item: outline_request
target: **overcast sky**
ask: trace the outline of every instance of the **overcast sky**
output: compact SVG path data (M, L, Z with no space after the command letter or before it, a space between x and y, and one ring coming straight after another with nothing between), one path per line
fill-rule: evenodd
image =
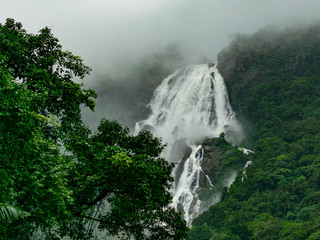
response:
M172 43L178 43L182 45L186 52L198 57L205 57L214 60L218 52L227 45L234 33L251 33L256 31L260 28L272 24L293 24L304 21L319 19L320 0L2 0L0 10L0 22L4 23L5 19L9 17L21 22L27 31L35 33L44 26L48 26L52 29L55 36L59 38L64 49L68 49L84 58L86 63L92 67L95 72L102 72L110 69L116 64L126 61L137 61L147 54L159 51Z

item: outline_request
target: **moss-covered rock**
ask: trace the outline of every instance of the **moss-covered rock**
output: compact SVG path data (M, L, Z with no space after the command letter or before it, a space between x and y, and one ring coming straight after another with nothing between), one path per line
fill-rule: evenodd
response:
M198 195L199 193L199 198L202 202L202 210L206 209L215 202L219 200L224 187L229 187L233 180L234 180L237 173L240 170L244 167L246 162L249 161L249 156L245 154L235 146L229 143L225 140L223 132L218 138L213 138L207 139L203 142L202 146L203 152L202 169L203 171L200 175L199 186Z

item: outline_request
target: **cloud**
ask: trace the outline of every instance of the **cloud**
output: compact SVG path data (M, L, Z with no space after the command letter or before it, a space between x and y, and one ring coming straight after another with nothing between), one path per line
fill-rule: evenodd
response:
M291 25L300 24L304 22L320 20L319 10L320 6L320 0L173 0L39 0L7 0L1 3L0 14L0 22L4 23L6 18L13 18L22 23L28 32L36 33L40 29L46 26L50 27L55 35L60 41L64 49L69 50L83 58L86 64L93 68L92 75L86 78L86 87L92 87L100 93L100 97L97 101L97 109L99 116L108 116L123 119L122 123L131 124L136 117L128 117L137 111L137 106L146 104L147 98L136 97L142 94L138 91L148 82L153 81L152 87L142 91L152 91L154 84L159 82L159 78L167 74L182 63L172 59L166 51L168 46L174 44L178 45L184 63L197 63L205 58L215 61L218 53L229 44L234 34L241 33L253 33L268 25ZM171 66L163 61L154 61L154 55L163 56L159 59L167 59ZM152 75L154 69L162 69L160 75L156 77Z
M0 11L0 19L3 23L6 17L12 17L23 24L28 31L35 32L45 26L51 27L56 35L61 41L64 47L81 56L97 71L107 71L113 68L115 64L124 61L136 61L151 52L156 52L172 43L180 43L189 52L196 57L203 56L214 59L219 51L227 45L233 33L250 33L270 24L290 23L294 21L304 21L319 18L320 0L271 0L267 1L259 0L130 0L58 0L54 1L44 0L12 0L2 4Z

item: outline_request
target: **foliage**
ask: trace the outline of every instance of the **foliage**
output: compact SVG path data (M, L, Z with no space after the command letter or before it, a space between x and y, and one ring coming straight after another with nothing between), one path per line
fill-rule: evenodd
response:
M50 140L46 138L41 130L41 124L46 121L46 118L31 110L33 107L32 102L37 96L23 85L14 83L5 70L0 70L1 75L1 84L0 95L2 95L0 109L0 129L1 135L0 140L0 180L0 202L5 203L9 203L22 208L30 214L29 216L16 222L15 221L10 224L10 228L14 231L20 229L22 222L26 222L23 230L27 230L34 225L45 228L49 228L58 222L66 220L70 214L67 206L73 203L71 196L71 190L68 190L66 184L63 180L67 170L72 164L66 157L61 156L57 145ZM64 219L60 218L62 215Z
M16 206L11 205L2 203L1 205L0 203L0 231L2 234L4 239L5 238L7 237L6 231L7 225L14 221L19 220L17 219L23 218L29 216L29 213L26 212L22 209Z
M242 239L316 239L320 228L319 221L320 207L318 197L320 189L319 174L320 147L319 143L320 137L320 74L319 70L320 58L320 24L314 24L308 28L297 30L291 30L281 31L273 29L265 29L251 36L238 36L235 41L231 43L230 47L222 51L219 56L219 69L224 77L229 90L231 102L245 125L250 126L253 131L248 134L248 145L254 149L253 162L246 170L245 175L239 175L229 190L223 192L222 201L201 215L193 222L196 227L206 225L212 231L231 236L235 235Z
M49 28L43 28L35 35L27 33L22 27L21 23L17 23L12 19L7 19L6 23L2 26L0 24L0 55L3 56L1 66L9 71L13 78L17 81L24 83L27 89L37 93L37 98L33 99L32 106L32 110L42 115L47 116L49 115L58 119L61 124L60 130L64 133L59 135L59 138L65 137L76 128L82 127L80 105L83 104L93 110L95 104L91 97L96 97L95 91L83 89L81 84L74 83L71 78L76 77L83 78L90 72L90 68L84 65L82 59L68 51L63 51L58 39L54 37ZM52 138L57 138L57 128L44 123L43 129L45 134Z
M243 168L248 161L251 161L251 154L246 154L241 150L237 147L231 144L225 140L225 134L222 132L218 138L210 138L203 141L202 145L204 152L202 162L202 168L204 172L210 179L212 184L207 184L201 187L198 192L199 198L203 204L208 204L208 208L212 205L212 201L215 199L220 198L220 194L226 186L229 186L229 182L235 177L238 171L243 171Z
M8 204L0 204L0 217L1 221L9 222L9 223L19 218L22 218L28 216L29 214L22 209L18 207Z
M91 134L81 119L80 105L84 104L93 110L94 104L92 98L96 96L93 90L85 90L82 85L72 82L73 77L84 77L91 70L83 64L82 59L67 51L63 51L58 41L46 27L36 35L27 33L20 24L9 18L4 25L0 25L0 174L0 203L1 215L0 224L0 239L62 239L65 235L72 239L90 239L94 237L94 232L100 231L104 235L119 235L124 239L184 239L187 229L186 224L178 213L169 207L172 197L169 191L173 180L171 174L173 166L158 156L164 147L159 139L155 138L148 132L142 132L136 136L130 136L127 128L123 128L116 122L102 120L95 134Z
M110 234L124 233L129 236L131 235L136 239L184 239L186 228L185 222L181 220L181 214L174 211L169 205L172 198L169 190L173 181L171 174L173 165L158 157L163 148L160 139L154 138L148 131L142 131L136 136L130 136L127 128L122 128L120 124L114 121L102 120L98 128L98 132L90 137L76 142L67 148L75 154L77 161L76 172L69 175L73 178L68 180L72 186L76 200L76 213L83 215L84 219L99 221L99 228L108 230ZM94 205L98 206L92 211Z

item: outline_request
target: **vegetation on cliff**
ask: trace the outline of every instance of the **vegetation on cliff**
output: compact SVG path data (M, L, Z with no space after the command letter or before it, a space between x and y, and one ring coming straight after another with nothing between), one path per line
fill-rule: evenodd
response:
M199 185L200 185L199 193L199 197L202 202L201 203L204 209L208 209L212 204L212 203L220 200L221 194L224 188L228 187L234 179L238 172L239 171L244 171L244 167L247 162L251 160L251 154L246 154L241 150L237 147L229 143L225 139L225 134L223 133L217 138L213 138L207 139L202 143L203 155L202 164L201 164L203 172L200 175ZM208 183L207 176L209 178L211 183Z
M113 121L102 120L96 133L92 134L82 122L80 106L84 105L93 110L95 93L72 81L74 77L84 78L91 70L84 65L82 59L64 50L48 28L41 29L37 35L27 33L20 23L16 23L13 19L8 19L4 25L0 25L0 239L61 239L66 236L72 239L92 239L100 229L104 237L111 235L121 235L122 239L184 239L187 229L186 224L179 213L169 206L172 198L169 190L173 181L171 174L173 165L158 156L163 148L160 138L153 138L148 131L143 131L136 136L130 136L128 129Z
M219 70L225 79L230 95L230 100L240 119L249 133L247 143L254 151L253 164L247 167L245 174L239 174L229 190L223 193L221 202L213 206L207 211L194 220L193 227L188 239L243 239L296 239L319 239L320 233L320 111L320 23L302 29L280 30L273 28L266 28L251 36L243 35L238 36L219 56Z

